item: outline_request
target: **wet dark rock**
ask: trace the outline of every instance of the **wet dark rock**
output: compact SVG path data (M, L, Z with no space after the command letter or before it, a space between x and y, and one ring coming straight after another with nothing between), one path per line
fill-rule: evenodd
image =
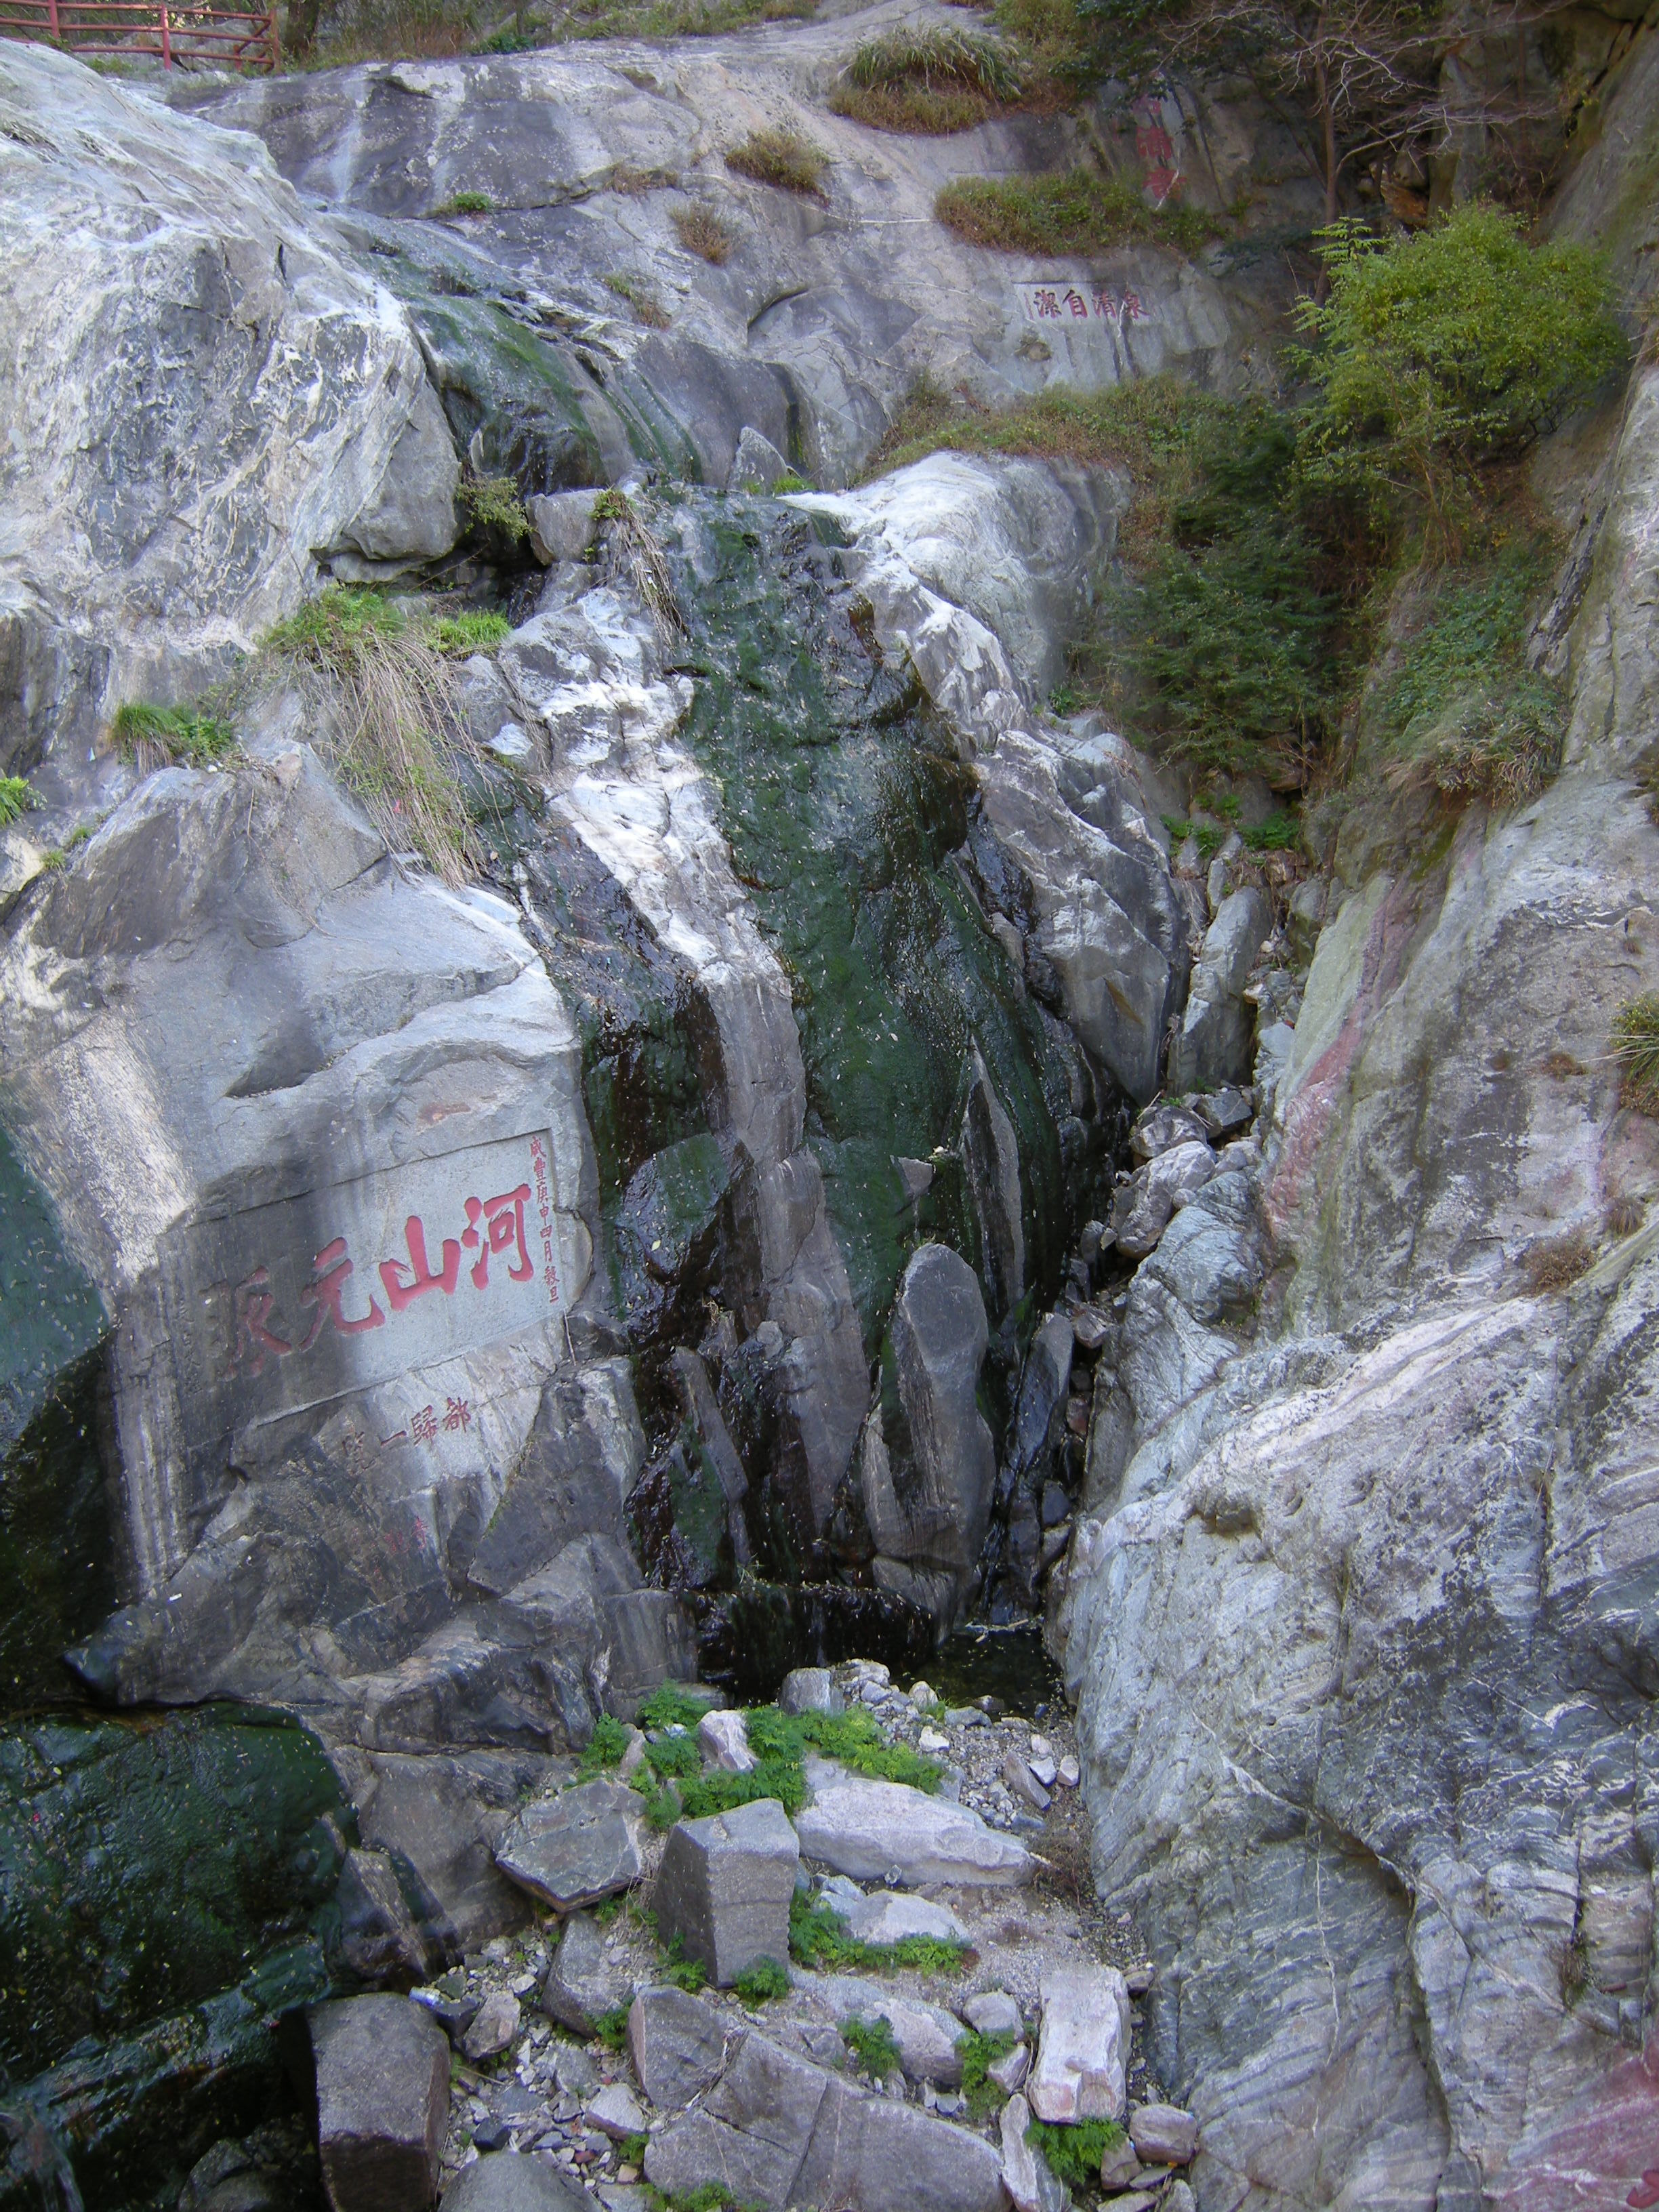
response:
M341 1953L347 1966L363 1981L405 1989L427 1978L442 1961L428 1948L403 1894L394 1865L384 1852L354 1850L348 1853L335 1898L341 1914Z
M1018 1145L1014 1127L976 1045L970 1063L970 1079L959 1138L969 1198L978 1230L982 1270L990 1312L999 1320L1018 1304L1024 1291L1026 1268Z

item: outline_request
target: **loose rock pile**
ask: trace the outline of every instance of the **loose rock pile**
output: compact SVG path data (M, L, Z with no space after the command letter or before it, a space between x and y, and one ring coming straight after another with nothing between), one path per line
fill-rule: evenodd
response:
M441 2187L444 2212L516 2212L600 2203L607 2212L642 2212L718 2190L727 2205L888 2212L901 2174L905 2203L949 2212L1059 2212L1067 2196L1050 2166L1088 2154L1087 2186L1122 2209L1191 2206L1180 2173L1195 2148L1193 2120L1164 2105L1134 2045L1135 1999L1150 1984L1126 1922L1103 1922L1087 1876L1076 1758L1065 1717L1042 1708L1041 1726L984 1705L947 1710L924 1682L901 1692L878 1665L860 1662L791 1676L779 1698L785 1711L858 1705L875 1716L882 1745L934 1754L942 1767L936 1794L807 1755L807 1800L791 1819L775 1796L674 1824L665 1839L616 1802L646 1800L612 1778L581 1781L526 1807L498 1854L501 1867L542 1900L570 1900L520 1937L499 1939L410 1996L347 1999L313 2014L325 2175L337 2212L428 2203ZM720 1713L718 1725L685 1732L714 1772L741 1773L753 1754L742 1715ZM637 1839L639 1872L617 1851L599 1869L592 1837L615 1824ZM641 1765L645 1741L633 1731L620 1764ZM1041 2122L1070 2147L1044 2155Z

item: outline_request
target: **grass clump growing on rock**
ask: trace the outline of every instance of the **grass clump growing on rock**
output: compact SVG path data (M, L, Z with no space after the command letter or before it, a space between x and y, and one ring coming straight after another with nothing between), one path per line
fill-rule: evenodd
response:
M504 616L492 612L464 612L459 615L441 617L431 625L431 641L439 651L458 657L489 650L501 643L511 635L511 624Z
M661 329L669 327L671 319L651 287L643 279L625 274L612 274L605 276L604 281L607 289L632 307L641 323L650 327Z
M1626 1003L1613 1020L1611 1036L1613 1055L1622 1068L1622 1102L1646 1115L1659 1115L1659 994L1644 994Z
M957 179L942 189L935 202L936 218L970 244L996 251L1048 255L1085 255L1137 240L1162 244L1190 253L1218 233L1212 219L1198 210L1178 205L1149 207L1139 188L1127 179L1079 167L1058 174L998 179Z
M129 702L118 708L112 724L112 741L121 756L146 772L162 766L179 764L198 767L222 759L234 747L234 732L228 724L192 708L163 707Z
M694 1729L713 1706L708 1696L699 1697L669 1681L656 1687L640 1705L636 1716L639 1726L647 1730Z
M1593 1248L1588 1234L1582 1229L1534 1243L1527 1252L1522 1264L1528 1291L1534 1295L1543 1295L1568 1288L1587 1271L1593 1259Z
M333 586L270 631L258 657L267 674L297 681L318 711L318 744L325 757L361 801L392 851L416 850L446 882L464 882L477 860L456 763L477 757L449 665L404 611L378 592Z
M434 216L439 217L489 214L494 211L494 204L489 195L478 191L464 191L455 194L434 210Z
M596 2016L594 2020L594 2038L605 2048L614 2052L620 2052L626 2045L629 2007L618 2006Z
M507 475L463 477L457 489L457 501L471 529L500 533L514 544L530 536L530 523L514 479Z
M790 1954L803 1966L835 1971L864 1969L884 1972L902 1966L923 1972L953 1973L963 1971L968 1955L966 1947L932 1937L910 1936L890 1947L871 1945L852 1936L827 1901L811 1902L798 1891L791 1900Z
M1054 2178L1069 2187L1092 2195L1098 2192L1102 2162L1106 2151L1124 2141L1124 2130L1119 2124L1105 2119L1062 2124L1032 2119L1026 2130L1026 2142L1042 2155Z
M908 24L896 28L858 48L829 102L833 112L870 126L895 131L939 135L971 128L1021 94L1024 78L1013 55L1003 41L950 25Z
M780 127L755 131L725 155L727 167L746 179L806 197L825 198L822 183L830 161L823 151L797 133Z
M33 787L25 778L9 775L0 777L0 828L9 826L39 803Z
M722 265L729 259L736 243L736 235L730 227L708 208L695 202L690 207L671 210L671 218L683 248L714 265Z

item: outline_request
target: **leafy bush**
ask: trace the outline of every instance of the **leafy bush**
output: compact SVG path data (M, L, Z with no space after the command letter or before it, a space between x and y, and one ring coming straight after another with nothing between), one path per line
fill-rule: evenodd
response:
M683 1938L677 1936L665 1949L663 1970L664 1978L677 1988L693 1995L699 1994L707 1984L707 1970L700 1960L685 1959L683 1953Z
M596 1721L592 1737L581 1754L580 1771L584 1778L591 1778L602 1771L616 1766L626 1753L630 1735L625 1725L609 1715L601 1715Z
M902 2069L900 2057L890 2023L884 2019L879 2017L868 2021L854 2018L843 2023L840 2031L843 2040L868 2074L881 2081Z
M726 223L702 203L694 203L690 207L671 210L671 218L684 248L714 265L723 265L729 258L736 242L735 234Z
M597 2016L594 2021L594 2036L605 2047L613 2051L620 2051L626 2045L629 2007L617 2006Z
M40 803L32 787L25 778L8 775L0 777L0 827L5 827L17 821L23 814Z
M1135 239L1159 242L1190 253L1216 234L1216 226L1206 214L1181 205L1151 208L1137 186L1126 179L1077 167L1059 174L997 179L957 179L943 189L935 199L935 218L973 245L1005 252L1050 255L1079 255L1103 252Z
M1623 1071L1622 1097L1625 1103L1647 1115L1659 1115L1659 994L1646 993L1623 1005L1613 1023L1611 1040L1613 1054Z
M623 2136L618 2142L617 2155L620 2164L638 2166L641 2165L648 2146L649 2136L642 2132Z
M1217 416L1198 441L1197 483L1171 507L1170 535L1150 552L1140 580L1115 601L1127 664L1140 682L1145 734L1158 750L1179 756L1206 773L1234 772L1306 758L1321 736L1332 697L1329 635L1334 609L1316 582L1316 548L1285 505L1296 443L1285 418L1263 405Z
M1074 2124L1052 2124L1033 2119L1026 2130L1026 2141L1042 2155L1054 2178L1069 2187L1093 2195L1098 2193L1101 2165L1107 2149L1124 2141L1124 2129L1115 2122L1095 2119Z
M1303 465L1310 479L1358 491L1371 506L1386 509L1420 499L1436 551L1455 552L1461 537L1459 491L1477 463L1520 451L1622 361L1626 343L1613 313L1610 280L1602 259L1578 245L1527 246L1514 216L1474 202L1430 229L1382 242L1351 221L1322 234L1330 289L1324 301L1304 301L1301 324L1317 343L1304 361L1319 391L1302 434Z
M470 526L477 530L499 532L513 544L521 541L530 534L530 523L514 479L507 474L485 477L464 477L458 488L457 500Z
M1494 550L1437 576L1427 617L1399 649L1395 664L1364 704L1365 737L1381 756L1386 779L1396 788L1432 788L1455 801L1478 797L1500 807L1521 805L1535 794L1559 769L1565 728L1560 687L1525 664L1531 607L1551 574L1551 548L1542 537L1513 538Z
M431 625L431 641L437 649L446 653L462 656L489 650L503 642L511 634L511 624L506 617L495 612L465 612L460 615L441 617Z
M665 1730L677 1728L694 1729L711 1708L711 1699L706 1695L698 1697L674 1682L665 1682L653 1691L641 1704L636 1716L639 1726L648 1730ZM595 507L596 516L607 498L626 498L623 495L602 494Z
M700 1772L702 1762L700 1750L694 1736L685 1734L669 1734L647 1745L645 1758L659 1779L681 1778Z
M1002 2092L988 2077L988 2069L1013 2051L1017 2038L1008 2032L987 2036L970 2030L958 2039L956 2046L963 2062L963 2093L971 2115L975 2120L985 2118L1002 2100Z
M888 1743L872 1715L860 1705L837 1716L814 1712L785 1717L775 1706L751 1709L745 1717L750 1747L763 1761L801 1763L808 1746L867 1777L902 1783L931 1793L938 1789L943 1768L903 1745Z
M757 131L726 154L726 165L736 173L756 181L809 197L823 198L823 179L830 161L826 154L798 134L780 127Z
M761 1958L737 1977L734 1985L738 1994L746 2004L756 2005L787 1996L790 1985L787 1970L780 1961L770 1958Z
M112 738L121 756L147 771L156 767L180 763L198 767L223 758L234 746L234 734L229 725L193 709L128 702L117 709L112 726Z

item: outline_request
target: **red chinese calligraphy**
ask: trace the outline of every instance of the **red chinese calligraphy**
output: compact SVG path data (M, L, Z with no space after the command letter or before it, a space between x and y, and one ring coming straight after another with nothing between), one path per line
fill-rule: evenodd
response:
M554 1256L553 1227L546 1149L541 1138L532 1139L531 1147L543 1257L543 1277L550 1304L556 1305L558 1299L558 1284Z
M447 1408L441 1423L445 1431L465 1431L471 1427L471 1413L469 1402L464 1399L457 1399L452 1396L447 1399Z
M418 1215L407 1218L404 1232L410 1256L408 1263L395 1259L381 1261L379 1271L393 1312L401 1313L415 1298L435 1289L453 1295L458 1281L461 1254L460 1243L449 1237L442 1240L442 1267L434 1273L428 1264L423 1225Z
M410 1425L410 1431L412 1440L418 1443L431 1443L437 1436L437 1425L434 1406L428 1404L413 1415Z
M263 1373L267 1354L281 1358L290 1355L293 1344L275 1334L269 1325L275 1313L276 1300L269 1288L269 1270L261 1265L234 1291L235 1342L232 1363L255 1377Z
M345 1287L355 1264L348 1258L346 1239L335 1238L314 1256L312 1282L301 1292L301 1303L317 1309L310 1329L298 1348L303 1352L310 1350L326 1321L331 1319L337 1333L349 1336L383 1326L386 1315L371 1296L368 1313L359 1318L348 1321L343 1311Z
M1064 296L1064 304L1074 318L1087 319L1089 312L1087 303L1082 295L1074 289L1068 289Z
M470 1273L475 1288L482 1290L487 1286L489 1256L515 1247L520 1264L507 1268L511 1281L529 1281L535 1272L526 1248L524 1217L531 1190L527 1182L506 1194L483 1201L472 1196L465 1200L468 1225L460 1240L463 1245L479 1255ZM485 1225L481 1237L480 1221Z
M1052 289L1039 288L1033 295L1033 313L1038 319L1058 319L1061 313L1057 291Z

